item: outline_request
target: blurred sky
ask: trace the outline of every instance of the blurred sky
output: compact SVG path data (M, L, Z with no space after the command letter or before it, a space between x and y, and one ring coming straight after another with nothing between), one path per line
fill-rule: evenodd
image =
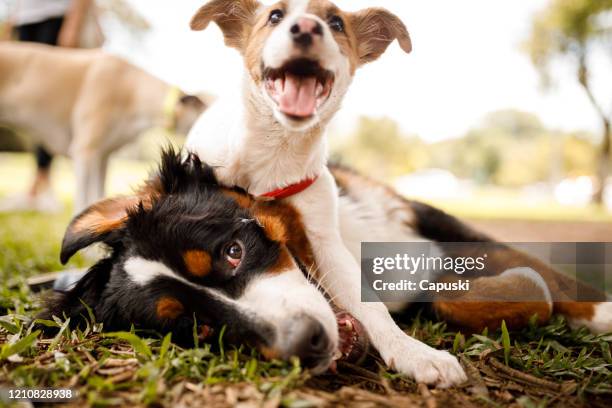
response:
M389 116L398 121L405 132L414 133L429 141L458 136L477 124L484 114L499 109L513 108L535 112L549 126L566 130L583 129L598 131L599 123L588 101L572 76L572 64L562 62L555 67L556 87L548 92L542 92L536 72L520 48L521 43L528 33L532 14L546 5L548 0L511 1L503 0L339 0L335 3L344 9L353 10L374 5L388 8L404 20L412 36L414 51L409 55L404 54L395 43L379 61L360 70L335 124L337 130L347 130L358 115ZM239 80L242 68L238 52L224 47L219 29L212 26L204 32L190 32L187 22L204 0L128 0L154 27L145 38L135 41L114 23L105 21L109 42L107 48L126 57L163 78L191 91L204 90L220 95L229 82ZM596 58L595 83L598 93L607 102L611 99L612 81L612 67L604 56Z

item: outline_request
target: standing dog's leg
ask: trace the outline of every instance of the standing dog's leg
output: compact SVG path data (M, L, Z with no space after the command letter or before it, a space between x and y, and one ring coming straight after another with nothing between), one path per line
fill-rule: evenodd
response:
M104 197L104 190L108 160L108 157L97 152L93 153L86 152L78 153L73 154L76 180L75 203L74 209L77 214L88 206Z
M89 181L89 164L87 158L77 154L73 154L74 169L76 181L75 188L74 209L74 213L79 213L87 207L87 188Z
M90 182L87 193L87 206L102 199L105 195L105 190L106 176L108 165L108 155L104 152L97 152L90 164Z
M336 186L330 173L326 170L311 188L291 198L292 203L297 206L304 217L305 227L317 261L319 269L317 278L336 303L361 321L369 336L371 342L376 348L387 365L402 373L409 375L417 381L446 387L463 382L467 378L457 359L445 351L436 350L413 338L404 333L393 320L385 305L381 303L361 303L360 284L361 280L360 267L343 242L339 233L337 195Z
M110 143L108 136L112 130L108 128L112 122L110 115L103 112L91 111L90 106L103 106L101 101L93 100L82 100L75 109L75 115L73 119L73 137L70 152L74 165L76 180L76 185L74 211L78 213L104 197L104 190Z

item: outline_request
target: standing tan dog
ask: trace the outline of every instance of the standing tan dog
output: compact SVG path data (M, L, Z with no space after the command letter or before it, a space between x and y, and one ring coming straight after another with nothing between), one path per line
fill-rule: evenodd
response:
M74 159L77 183L75 209L79 211L104 196L104 186L108 160L111 153L137 138L144 130L156 126L166 126L185 135L206 106L204 101L194 96L187 96L172 86L119 58L98 50L80 50L64 49L35 44L5 42L0 44L0 122L24 130L36 144L42 144L50 153L70 156Z

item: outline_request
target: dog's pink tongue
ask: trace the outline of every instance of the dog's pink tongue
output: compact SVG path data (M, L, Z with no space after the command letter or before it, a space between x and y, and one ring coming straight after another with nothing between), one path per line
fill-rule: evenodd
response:
M285 114L300 117L309 117L315 114L316 107L316 89L317 81L315 77L297 77L290 75L286 75L284 88L280 100L280 110Z

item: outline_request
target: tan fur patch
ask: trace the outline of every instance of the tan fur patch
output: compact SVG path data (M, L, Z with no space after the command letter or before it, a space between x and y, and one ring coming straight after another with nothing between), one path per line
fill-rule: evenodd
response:
M191 250L183 252L183 259L188 270L191 274L197 277L203 277L210 273L211 269L211 258L209 254L205 251L201 250Z
M280 1L264 9L259 15L251 28L247 41L243 50L245 65L251 77L258 86L263 79L263 74L261 68L261 60L265 43L272 32L275 28L267 24L270 12L275 9L286 10L287 7L284 1Z
M253 209L253 213L258 220L266 217L275 219L283 224L284 234L285 238L284 242L288 249L308 268L316 270L315 265L316 265L311 245L306 233L300 214L296 209L289 204L275 201L269 202L256 201Z
M286 244L287 240L287 231L284 223L282 219L278 216L273 215L269 214L257 214L256 217L258 221L263 227L267 237L271 240L282 244Z
M238 205L242 208L248 208L252 206L253 200L251 197L246 194L242 194L236 191L224 188L222 191L225 195L231 198L236 201Z
M268 271L273 274L278 274L289 270L296 266L293 259L286 247L281 247L280 253L276 262Z
M181 302L174 298L170 297L162 297L157 303L156 312L159 319L165 319L174 320L183 313L184 307Z
M355 38L356 54L359 59L360 64L368 63L376 60L383 54L391 43L397 39L402 50L407 53L410 53L412 49L412 43L408 32L404 24L397 16L382 8L368 8L349 15L351 30Z
M81 233L86 231L97 234L103 234L122 227L127 218L127 213L128 209L136 207L140 202L142 198L137 195L132 197L125 197L114 199L108 199L93 205L79 218L75 222L71 227L72 233Z
M479 333L485 328L492 330L498 329L504 320L509 329L520 329L526 327L532 317L537 314L539 323L545 323L550 317L552 312L550 306L546 301L546 293L532 279L519 275L499 275L501 276L484 277L473 279L471 283L470 291L459 294L455 293L440 297L434 304L434 308L439 315L449 322ZM458 280L457 276L451 276L441 279L448 282ZM511 299L528 299L528 301L518 302Z
M223 33L226 45L241 50L243 49L247 40L250 31L253 18L261 4L256 0L237 0L233 1L223 0L212 0L203 5L193 17L191 21L191 28L194 30L203 30L213 21L219 26Z
M526 327L532 317L537 314L539 324L545 323L550 317L551 313L548 304L544 302L435 302L434 308L440 317L451 323L474 332L482 332L486 327L490 330L495 330L501 327L502 321L505 321L508 328L512 330L520 329Z
M560 302L555 304L555 312L560 313L570 318L575 319L583 319L588 321L592 320L595 314L595 306L599 304L598 302Z

